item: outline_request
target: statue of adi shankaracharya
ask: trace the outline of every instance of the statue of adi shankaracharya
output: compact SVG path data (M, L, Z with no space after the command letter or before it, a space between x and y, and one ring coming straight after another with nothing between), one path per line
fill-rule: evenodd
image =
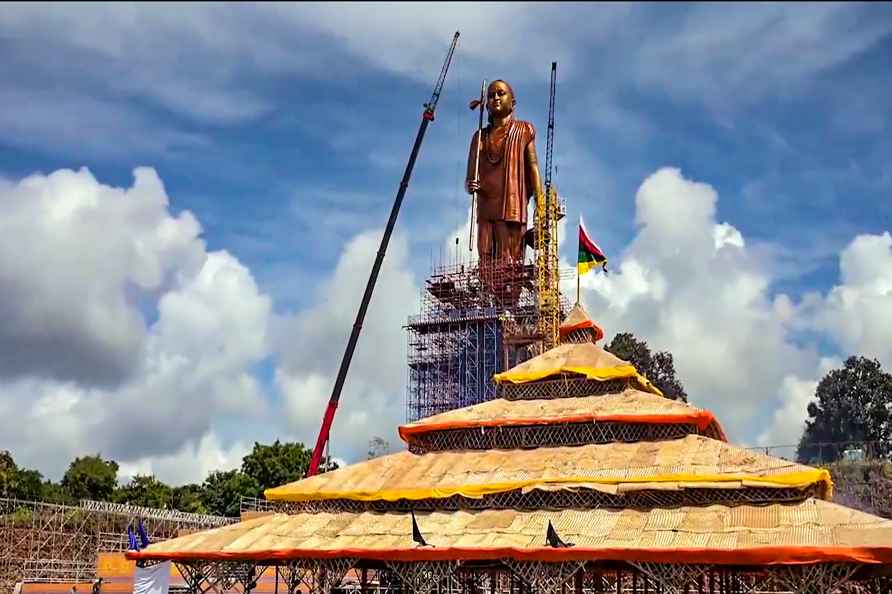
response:
M542 189L535 144L535 128L531 123L515 119L516 98L510 85L502 80L495 80L486 89L485 106L488 112L488 125L475 133L471 141L466 180L467 193L477 192L476 219L478 228L477 237L478 256L483 261L501 260L522 261L524 253L524 236L527 226L528 199Z

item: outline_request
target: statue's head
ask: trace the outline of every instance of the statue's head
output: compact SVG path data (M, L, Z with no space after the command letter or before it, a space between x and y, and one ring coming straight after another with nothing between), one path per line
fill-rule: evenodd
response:
M486 105L491 117L505 117L513 112L516 104L516 99L513 90L509 84L503 80L497 79L492 82L488 87L487 92Z

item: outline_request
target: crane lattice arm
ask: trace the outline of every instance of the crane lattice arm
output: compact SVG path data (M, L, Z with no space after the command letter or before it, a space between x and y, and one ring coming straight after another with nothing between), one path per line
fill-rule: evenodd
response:
M557 345L559 341L560 307L557 224L560 217L560 211L557 194L552 185L556 72L556 63L552 61L548 115L544 193L537 189L536 228L536 266L539 314L539 330L543 337L543 348L548 349Z

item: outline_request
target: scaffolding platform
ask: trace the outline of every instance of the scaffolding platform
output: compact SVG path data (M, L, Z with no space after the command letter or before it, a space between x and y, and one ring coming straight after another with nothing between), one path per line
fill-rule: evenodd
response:
M529 263L509 261L454 263L434 267L422 290L420 313L410 316L405 327L408 331L408 392L406 418L410 421L495 398L495 388L491 380L492 376L539 353L543 337L540 330L535 267ZM566 311L569 305L562 303L562 310Z
M78 507L44 502L0 498L0 592L11 592L15 583L73 583L88 582L95 577L97 556L99 552L124 552L128 546L127 527L141 520L151 542L169 539L187 532L217 527L235 522L236 518L231 518L103 502L83 500Z

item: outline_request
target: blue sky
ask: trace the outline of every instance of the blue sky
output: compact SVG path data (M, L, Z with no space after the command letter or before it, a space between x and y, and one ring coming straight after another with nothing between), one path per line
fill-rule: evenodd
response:
M231 463L248 443L280 437L312 441L331 374L348 335L350 320L426 102L454 29L463 33L434 123L429 130L400 219L388 277L402 294L382 293L369 315L383 320L366 339L389 355L387 380L358 374L341 410L368 405L368 419L353 409L356 437L342 437L339 456L356 459L370 435L383 433L396 443L391 421L403 420L405 338L397 322L417 306L417 291L431 263L465 224L469 199L461 190L465 154L476 121L466 107L483 79L506 78L518 93L518 116L536 124L543 156L549 66L558 61L555 179L574 223L580 211L617 270L614 278L588 281L586 304L609 334L631 328L682 360L681 372L699 367L684 351L695 327L709 328L748 346L727 355L734 359L758 350L762 325L771 325L776 367L759 386L758 410L741 412L726 404L743 394L697 378L687 381L695 403L716 407L736 439L750 443L771 438L793 444L797 420L778 417L792 399L801 404L823 368L857 350L891 361L878 338L836 331L840 324L856 327L850 309L835 310L834 287L848 287L839 262L857 236L880 237L890 229L889 110L892 10L886 5L838 4L548 4L358 5L5 5L0 11L0 174L13 188L26 176L87 167L97 187L132 188L134 168L151 167L163 186L170 219L188 211L200 225L205 254L223 251L234 258L270 308L258 348L226 372L251 379L259 413L211 413L164 445L126 448L99 439L80 445L61 427L56 446L74 455L89 446L175 480L194 479L210 465ZM697 320L692 295L710 291L710 267L683 264L703 255L680 253L669 263L657 259L678 247L660 221L691 216L691 203L713 200L692 186L708 184L718 196L701 232L726 222L744 239L746 253L720 269L757 279L757 300L726 306L755 309L736 321L751 328L718 328L708 319ZM147 366L135 363L112 384L94 384L96 373L59 374L36 362L4 378L26 402L63 386L77 393L75 408L121 398ZM171 278L131 292L146 337L134 337L134 352L149 348L165 293L185 286L195 272L162 258ZM885 267L870 270L870 308L892 305L882 283ZM652 272L643 293L628 293L635 263ZM20 270L5 277L11 287L54 286L28 283ZM56 473L48 457L36 451L25 460ZM174 471L185 459L205 456L206 464ZM678 169L678 181L662 176L645 182L664 167ZM657 200L663 209L648 220L642 207ZM102 232L75 249L100 249ZM575 243L562 245L564 263L572 263ZM32 445L24 435L9 447L16 453ZM760 431L774 418L780 424L771 436ZM228 411L219 398L207 406ZM325 344L306 346L303 335ZM793 313L778 313L789 299Z

